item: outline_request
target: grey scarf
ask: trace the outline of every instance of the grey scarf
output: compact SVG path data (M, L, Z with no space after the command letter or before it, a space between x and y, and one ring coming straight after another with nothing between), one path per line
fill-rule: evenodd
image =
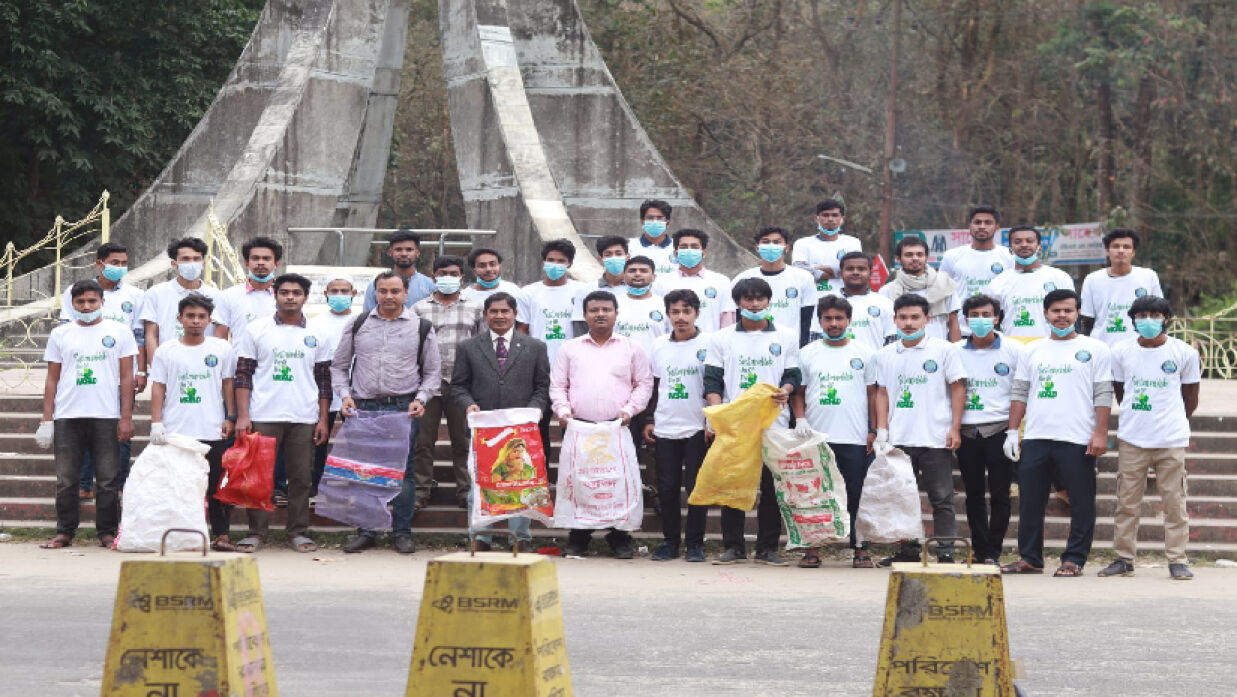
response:
M900 271L889 284L894 287L893 297L898 297L912 291L923 291L930 305L930 316L934 317L948 313L949 301L956 289L956 283L949 275L940 273L935 269L929 266L921 276L914 276Z

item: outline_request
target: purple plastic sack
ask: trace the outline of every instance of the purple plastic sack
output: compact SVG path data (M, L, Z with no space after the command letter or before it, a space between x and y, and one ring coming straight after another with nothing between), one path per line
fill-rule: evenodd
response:
M360 412L344 420L328 458L319 489L315 511L319 515L348 524L371 530L382 530L391 528L392 520L388 505L401 490L409 449L409 440L412 421L406 412Z

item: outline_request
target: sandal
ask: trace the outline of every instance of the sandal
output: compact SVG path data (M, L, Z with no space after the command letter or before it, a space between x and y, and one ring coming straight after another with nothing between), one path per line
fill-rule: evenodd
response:
M821 559L818 553L813 550L809 550L798 563L798 568L819 568L821 565Z
M1058 569L1053 574L1054 577L1081 577L1083 574L1082 568L1073 562L1066 561L1062 563Z
M71 546L72 544L73 538L64 534L57 534L50 540L39 545L42 549L58 549Z
M231 543L230 536L225 534L217 536L211 545L211 550L219 552L232 552L236 551L236 547Z
M288 540L286 544L291 549L300 553L308 553L317 551L318 547L314 541L306 536L302 535L298 535Z
M1043 568L1033 566L1024 560L1020 560L1001 566L999 571L1003 574L1043 574Z
M234 551L249 554L254 553L261 549L264 543L261 537L251 535L244 538L234 545Z
M79 498L83 501L88 501L94 499L94 493L93 489L83 489L79 491Z
M866 552L857 551L853 554L852 563L852 568L874 568L874 563L871 556Z
M116 539L116 535L105 534L99 536L99 546L108 549L113 548Z

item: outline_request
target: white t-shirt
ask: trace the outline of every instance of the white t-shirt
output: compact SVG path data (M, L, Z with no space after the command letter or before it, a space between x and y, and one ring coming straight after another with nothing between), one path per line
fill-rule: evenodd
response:
M550 286L542 282L531 283L523 288L530 320L529 335L546 343L549 359L552 365L559 348L564 342L573 338L572 316L581 291L589 286L584 283L570 279L562 286Z
M775 320L773 329L764 331L739 331L738 324L729 326L711 335L705 362L706 366L721 367L724 374L724 388L723 401L727 403L732 401L748 388L758 382L764 382L778 387L782 386L782 376L786 370L799 368L798 342L799 332L777 328ZM785 427L789 422L789 409L783 408L774 426Z
M1112 348L1112 373L1114 381L1124 383L1117 438L1138 447L1147 448L1183 448L1188 446L1191 432L1181 391L1181 385L1200 383L1201 377L1199 353L1188 344L1169 336L1165 344L1152 348L1142 347L1136 339L1129 339Z
M235 351L237 358L257 359L258 364L253 376L249 410L253 422L316 423L318 419L318 389L313 372L315 363L330 362L334 353L327 337L296 325L276 324L274 318L261 318L251 323Z
M720 329L720 320L723 313L736 311L730 291L731 287L730 279L723 274L704 269L693 275L685 275L680 268L656 278L653 291L662 296L674 290L685 289L694 291L699 298L701 306L696 326L707 333Z
M946 341L926 336L917 345L908 348L900 341L887 345L876 353L876 383L887 390L889 407L888 422L890 442L899 447L945 448L947 435L952 423L950 384L968 377L958 347Z
M104 290L103 297L102 315L103 319L113 320L133 329L141 328L143 323L139 320L144 291L129 284L121 283L111 290ZM59 319L67 322L74 321L71 294L71 288L64 290Z
M219 290L203 282L198 289L184 289L175 278L153 286L146 291L140 310L140 320L154 322L158 326L159 342L172 341L183 338L183 330L178 319L178 304L188 293L197 292L211 299L216 309L212 314L212 321L221 325L221 308L223 301Z
M510 294L516 299L517 305L516 321L520 323L529 324L528 300L522 289L516 284L506 280L500 280L496 288L477 290L472 283L462 288L461 295L472 300L479 306L484 307L485 299L496 292L504 292Z
M249 324L256 319L264 317L271 317L276 313L277 307L273 287L263 290L249 290L248 284L242 283L228 288L220 293L220 300L212 317L217 323L228 326L233 343L238 342Z
M817 297L815 282L810 273L798 267L786 266L782 272L768 276L758 267L749 268L736 276L733 280L732 285L745 278L761 278L772 287L772 296L769 307L775 325L781 330L794 332L797 337L800 331L801 309L805 307L812 308L814 314Z
M812 274L819 294L839 294L843 285L839 276L841 259L846 253L862 251L862 245L858 238L840 232L835 240L826 240L819 233L796 240L793 244L791 256L793 265L802 268ZM814 268L818 266L827 266L832 269L834 278L830 279L824 278L821 272Z
M1096 418L1093 395L1094 383L1112 380L1110 350L1101 342L1084 335L1068 340L1047 339L1028 343L1020 360L1014 379L1030 383L1023 434L1023 439L1043 439L1067 442L1085 446L1089 443L1096 424Z
M805 391L805 417L814 430L827 434L829 443L866 445L869 428L867 387L875 382L874 348L853 340L840 347L832 346L822 339L813 342L801 350L800 359Z
M618 312L615 324L615 332L630 339L641 346L647 357L651 357L654 342L656 338L668 333L663 299L651 291L637 299L626 293L618 298Z
M665 246L651 245L646 245L643 239L643 235L630 239L628 243L629 257L644 256L649 257L655 264L655 274L659 276L665 274L669 274L675 271L677 267L677 262L674 256L675 252L673 244L668 233L667 233Z
M1095 323L1090 333L1092 337L1102 341L1112 348L1127 339L1138 337L1128 311L1135 299L1149 295L1163 297L1163 292L1156 271L1142 267L1133 267L1130 273L1118 277L1110 276L1107 268L1089 273L1082 286L1080 315L1094 318Z
M843 296L852 305L852 316L847 335L853 340L865 344L875 350L882 348L886 342L886 337L896 335L896 328L893 322L893 302L886 297L876 292L869 292L863 295ZM818 315L813 314L813 331L821 332Z
M235 361L231 344L223 339L207 336L199 346L186 346L180 340L161 343L155 352L150 372L150 380L166 386L163 414L163 424L168 432L181 434L203 441L220 441L225 408L222 392L223 380L233 378L235 373Z
M947 250L941 257L939 271L948 275L957 283L957 293L960 303L970 296L985 293L991 281L998 275L1016 266L1013 255L1006 247L997 246L988 250L977 250L969 245Z
M307 327L315 336L323 337L328 344L328 355L332 358L344 331L350 331L352 325L358 317L358 313L337 314L328 310L308 320ZM338 412L342 406L342 399L333 393L330 410Z
M571 320L574 321L584 322L585 318L583 308L584 300L589 293L596 291L605 291L609 292L615 296L616 300L621 297L627 294L628 288L625 283L618 286L605 286L594 284L584 284L584 287L580 288L578 294L576 301L574 302ZM655 283L651 292L657 295L658 291Z
M90 327L73 322L58 326L50 333L44 354L44 361L62 364L54 402L54 419L87 418L120 419L119 362L121 358L137 356L137 344L130 327L112 320L102 319Z
M1041 266L1034 271L1024 272L1015 269L1007 270L991 281L987 293L999 301L1004 314L1000 327L1002 333L1016 337L1047 337L1050 333L1049 325L1044 316L1043 299L1049 292L1059 289L1074 289L1072 277L1059 269L1048 266Z
M705 425L703 409L706 404L703 387L704 369L711 334L700 330L695 338L685 341L672 341L672 335L659 336L654 342L651 364L654 377L659 379L657 401L654 417L654 435L659 438L676 439L687 438L702 430Z
M926 337L949 341L949 331L948 314L932 316L925 326L925 333ZM956 294L949 298L946 307L948 313L958 313L961 306L961 302ZM890 307L892 312L892 297L893 285L884 285L879 293L890 300ZM914 290L909 293L926 297L926 290Z
M993 345L983 349L975 348L967 338L957 342L964 367L968 376L966 385L967 391L962 420L963 425L989 424L996 422L1008 422L1010 397L1018 361L1025 349L1022 343L1013 339L1001 337L999 333Z

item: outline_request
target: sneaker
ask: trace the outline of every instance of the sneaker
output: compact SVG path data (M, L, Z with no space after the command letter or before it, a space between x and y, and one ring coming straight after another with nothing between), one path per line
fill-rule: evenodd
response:
M1194 576L1185 563L1170 563L1169 566L1170 577L1174 580L1191 580Z
M393 536L392 545L396 552L400 554L413 554L415 550L411 535L401 534Z
M1120 576L1133 576L1135 571L1132 564L1122 559L1117 559L1096 574L1101 577Z
M754 555L754 563L774 566L788 566L789 562L782 557L774 550L758 552Z
M684 558L686 562L706 562L703 546L693 545L687 547L686 553Z
M629 560L633 558L634 552L630 543L622 543L617 545L613 546L612 550L614 559L625 560Z
M668 561L678 557L678 548L668 543L663 543L653 554L650 559L653 561Z
M725 549L720 556L713 560L712 564L719 565L727 565L746 562L746 556L745 552L736 548Z
M905 553L900 550L890 557L883 558L878 562L878 566L888 568L894 563L908 562L917 563L921 561L919 553Z
M358 553L368 549L373 548L376 544L375 537L368 535L357 534L349 537L343 545L342 550L345 553Z
M563 548L563 557L577 557L582 558L587 556L587 552L586 548L575 545L569 544Z

